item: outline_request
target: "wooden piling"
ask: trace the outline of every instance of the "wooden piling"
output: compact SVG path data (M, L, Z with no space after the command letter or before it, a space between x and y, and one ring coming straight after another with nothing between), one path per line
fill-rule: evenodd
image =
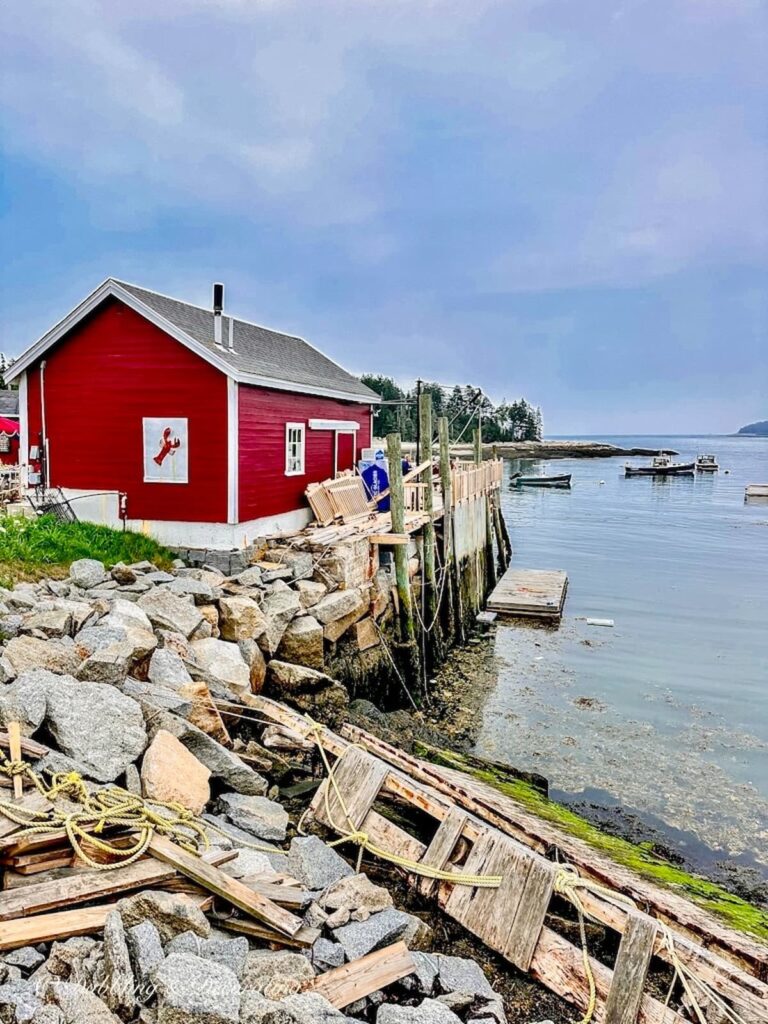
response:
M408 568L408 545L395 545L394 550L394 557L396 580L400 611L400 622L401 638L406 645L412 646L416 657L416 636L413 605ZM390 476L389 480L391 521L392 532L396 534L405 534L404 488L402 473L402 448L401 437L398 432L387 435L387 453Z
M439 456L441 485L444 511L443 524L443 563L447 574L445 603L448 613L445 620L452 625L448 630L452 636L458 636L459 642L464 643L463 616L459 568L456 549L453 519L453 502L450 451L449 423L446 416L438 418Z
M423 529L423 581L425 589L425 621L422 626L432 634L426 638L435 658L439 660L441 644L438 617L438 588L436 568L436 551L434 517L434 496L432 482L432 462L433 458L432 445L433 430L432 421L432 395L428 392L422 392L419 398L420 447L418 457L419 464L430 463L424 475L424 510L430 517Z
M486 533L485 556L485 583L488 592L495 587L497 579L493 555L493 530L490 493L484 497L485 509L485 525ZM474 461L477 466L481 465L483 460L482 429L480 425L473 432ZM482 607L483 596L481 579L482 575L478 567L478 608Z
M474 461L476 465L481 465L483 460L482 447L482 428L479 426L473 430L473 441Z

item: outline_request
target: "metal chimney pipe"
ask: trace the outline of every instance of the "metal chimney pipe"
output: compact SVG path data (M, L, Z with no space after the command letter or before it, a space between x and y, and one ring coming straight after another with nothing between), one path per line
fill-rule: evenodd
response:
M222 315L224 296L224 285L221 283L214 283L213 288L214 337L215 344L219 347L222 347Z

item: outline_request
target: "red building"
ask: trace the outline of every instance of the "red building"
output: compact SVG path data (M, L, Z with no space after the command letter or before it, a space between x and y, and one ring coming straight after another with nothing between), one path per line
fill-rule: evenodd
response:
M214 308L205 309L109 278L13 363L5 378L19 384L21 466L30 483L63 488L79 518L114 524L126 519L129 528L143 530L168 543L208 547L240 547L263 533L299 527L310 518L303 493L307 484L353 466L361 448L370 445L372 408L380 397L305 341L224 314L222 285L214 285Z

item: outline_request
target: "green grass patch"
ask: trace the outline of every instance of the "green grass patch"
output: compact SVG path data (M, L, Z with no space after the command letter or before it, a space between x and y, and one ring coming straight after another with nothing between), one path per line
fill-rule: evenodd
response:
M121 561L127 563L149 560L161 568L169 568L174 555L151 538L140 534L85 522L63 523L51 516L32 518L10 516L0 519L0 586L11 586L16 582L34 580L46 577L63 578L67 576L70 563L79 558L97 558L108 566Z
M425 760L461 771L488 785L521 804L526 810L555 825L565 832L584 841L609 856L615 861L653 882L681 893L699 905L719 916L732 928L768 941L768 913L712 883L658 857L644 845L638 845L603 832L576 813L550 799L528 782L515 777L511 769L473 757L416 743L413 751Z

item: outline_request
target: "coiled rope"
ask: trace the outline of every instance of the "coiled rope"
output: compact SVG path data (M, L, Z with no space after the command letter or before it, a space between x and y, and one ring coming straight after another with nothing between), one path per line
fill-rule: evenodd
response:
M106 871L129 865L145 854L154 835L167 836L185 851L197 855L211 848L210 833L232 840L226 831L196 815L178 802L153 800L149 801L115 785L91 792L81 774L75 771L53 774L49 786L25 760L11 760L0 749L0 772L10 778L25 777L52 806L42 810L35 810L7 800L0 800L0 814L22 827L10 837L14 843L63 831L76 856L91 868ZM125 835L121 835L113 840L102 838L104 831L113 828L133 834L134 841L124 846ZM261 852L275 852L272 848L238 840L238 845ZM85 843L112 859L105 863L94 858L84 847ZM56 806L55 800L65 797L71 804L66 810Z

